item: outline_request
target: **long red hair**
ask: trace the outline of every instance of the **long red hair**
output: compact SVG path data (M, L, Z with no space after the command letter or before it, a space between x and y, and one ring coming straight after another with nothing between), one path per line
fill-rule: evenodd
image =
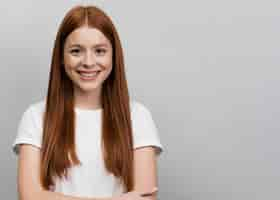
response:
M81 164L77 156L75 149L75 113L74 108L75 102L73 90L73 83L67 76L62 62L63 56L63 49L66 38L73 30L84 25L98 29L108 38L112 45L113 49L113 67L111 72L107 79L103 82L101 99L102 105L102 152L106 169L122 181L126 193L134 188L133 165L133 147L132 130L129 101L129 95L125 73L123 53L120 40L117 32L110 18L100 9L94 6L82 6L78 5L67 12L60 26L55 41L53 50L46 102L46 107L43 122L43 133L41 153L41 181L43 188L49 190L54 184L54 177L68 177L67 169L74 165Z

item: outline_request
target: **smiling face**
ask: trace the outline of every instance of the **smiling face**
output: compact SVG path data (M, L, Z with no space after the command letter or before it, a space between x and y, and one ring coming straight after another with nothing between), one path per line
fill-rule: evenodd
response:
M106 79L109 75L112 69L112 46L109 40L105 36L102 32L97 29L86 26L83 26L76 29L67 36L65 43L63 56L64 68L67 75L72 81L74 86L74 90L79 93L100 92L102 87L102 84Z

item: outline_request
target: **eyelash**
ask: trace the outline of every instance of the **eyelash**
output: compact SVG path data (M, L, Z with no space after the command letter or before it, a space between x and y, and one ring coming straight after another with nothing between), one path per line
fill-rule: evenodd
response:
M77 49L74 49L70 51L70 53L74 53L74 54L79 52L81 50ZM105 49L98 49L95 51L99 51L100 50L100 51L105 53L107 51Z

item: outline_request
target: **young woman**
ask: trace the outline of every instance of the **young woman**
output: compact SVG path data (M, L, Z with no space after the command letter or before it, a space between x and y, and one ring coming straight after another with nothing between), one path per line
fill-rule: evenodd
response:
M156 127L151 114L147 107L135 100L130 101L125 73L123 53L120 40L116 30L111 20L101 9L94 6L75 6L65 16L59 28L56 38L53 51L47 97L40 101L30 104L23 114L18 127L18 132L13 145L13 150L18 156L18 183L19 199L24 200L143 200L155 200L157 189L157 171L156 158L163 150Z

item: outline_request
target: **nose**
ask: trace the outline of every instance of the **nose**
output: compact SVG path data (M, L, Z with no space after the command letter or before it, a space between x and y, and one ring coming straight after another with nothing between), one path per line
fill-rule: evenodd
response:
M84 55L82 62L83 65L86 66L91 66L96 64L96 58L90 53L92 52L86 52Z

